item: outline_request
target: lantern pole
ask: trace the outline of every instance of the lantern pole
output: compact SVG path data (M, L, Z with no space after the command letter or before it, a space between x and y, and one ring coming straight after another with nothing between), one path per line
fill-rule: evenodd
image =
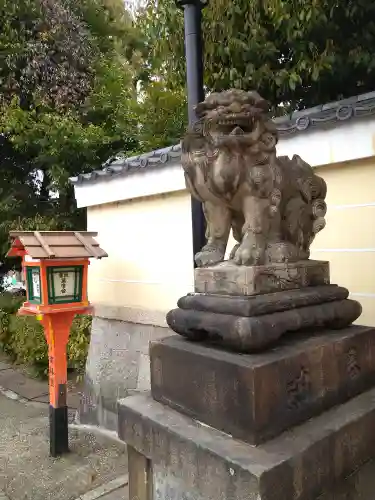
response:
M50 401L49 412L50 434L50 456L56 457L69 452L68 433L68 417L67 394L67 354L66 349L69 337L70 329L76 312L64 312L62 313L45 314L35 317L43 324L46 339L48 344L49 358L49 389Z
M207 0L175 0L177 7L183 8L184 12L185 40L186 74L189 126L193 125L197 120L195 109L196 105L204 100L203 71L203 49L202 26L202 9L207 5ZM206 242L206 224L201 202L192 197L191 202L192 224L193 254L194 267L196 266L194 258L197 253L202 249Z

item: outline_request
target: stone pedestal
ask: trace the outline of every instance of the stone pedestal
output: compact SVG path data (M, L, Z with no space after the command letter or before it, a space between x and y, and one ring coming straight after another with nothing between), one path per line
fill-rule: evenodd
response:
M306 260L292 263L279 263L257 266L238 266L229 261L225 261L213 266L197 268L195 271L195 292L200 293L233 295L240 296L248 296L284 290L290 290L313 286L325 285L330 283L329 270L329 263L325 261Z
M248 268L225 264L196 270L196 292L181 298L177 308L167 314L167 323L179 335L150 343L151 395L124 399L119 403L119 436L129 444L129 481L132 497L146 500L373 500L373 494L368 481L375 466L369 463L375 454L375 327L349 326L361 314L361 305L348 298L348 289L329 283L328 263L304 261L292 264L278 264Z
M202 202L207 226L207 243L195 256L195 293L181 298L177 307L167 314L167 323L180 337L151 344L151 395L126 399L119 402L119 435L129 445L129 479L131 500L373 500L374 494L368 483L375 468L371 461L375 453L375 328L349 326L361 315L361 304L348 298L348 290L330 283L329 262L309 260L311 242L325 225L327 185L300 156L276 157L277 133L267 117L268 104L256 93L236 89L210 95L197 106L198 126L189 129L182 143L182 160L188 191ZM238 243L231 252L231 261L222 262L231 228Z
M156 401L150 396L133 396L119 402L119 436L129 445L129 482L132 486L132 498L143 500L312 500L322 496L324 500L373 500L373 488L369 487L369 476L375 470L367 464L362 472L361 466L375 455L375 390L373 389L257 447L235 440L231 436L204 425ZM351 476L356 471L357 481ZM355 489L356 484L361 490Z
M151 343L150 351L152 396L156 400L190 416L199 421L251 444L258 444L279 434L283 431L341 403L375 385L375 328L353 326L336 332L327 331L319 335L300 335L287 338L273 349L264 353L253 355L241 355L203 346L175 336Z
M238 352L255 352L263 350L272 345L286 333L304 330L333 329L343 328L349 325L361 315L361 306L358 302L348 299L348 290L334 285L304 287L296 290L287 290L250 296L242 295L235 296L219 294L194 294L181 298L178 303L179 307L170 311L167 315L167 322L171 329L181 335L195 341L210 341ZM226 272L227 278L231 271Z

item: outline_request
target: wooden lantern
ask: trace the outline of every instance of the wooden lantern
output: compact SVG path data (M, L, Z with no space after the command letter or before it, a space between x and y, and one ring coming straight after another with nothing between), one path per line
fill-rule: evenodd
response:
M68 452L67 372L66 348L72 323L76 314L89 314L91 310L87 295L87 283L89 259L107 257L94 238L98 234L91 232L54 232L50 231L40 232L21 232L15 231L10 233L12 244L7 257L21 257L24 276L26 284L27 299L17 313L21 315L34 315L42 323L49 349L50 428L50 449L52 457Z

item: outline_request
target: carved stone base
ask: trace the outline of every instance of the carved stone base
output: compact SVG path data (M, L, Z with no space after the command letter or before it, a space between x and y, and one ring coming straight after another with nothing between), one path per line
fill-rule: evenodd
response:
M251 444L257 444L275 436L294 425L303 422L375 385L375 328L353 326L338 332L327 331L319 335L293 337L267 353L252 355L239 355L185 341L176 336L151 343L150 351L151 365L151 384L153 398L210 426L216 428Z
M262 266L238 266L231 262L223 262L214 266L203 268L197 268L195 271L195 292L202 293L234 295L251 295L267 293L283 290L297 289L303 287L324 285L330 283L329 268L329 263L325 261L306 260L294 263L271 264Z
M374 478L363 485L362 468L375 455L375 390L373 389L304 423L268 442L256 447L234 439L226 434L201 424L195 420L153 400L150 396L133 396L119 401L119 437L137 452L129 454L129 481L132 498L147 500L216 500L220 499L233 500L374 500ZM183 391L185 379L180 385Z
M347 299L348 291L333 284L325 286L308 288L247 297L243 296L226 296L202 294L183 297L178 301L179 308L170 311L167 315L167 322L171 329L181 335L195 341L211 341L236 351L248 353L263 350L273 344L285 333L311 329L316 330L326 328L337 329L347 327L361 315L361 306L358 302Z

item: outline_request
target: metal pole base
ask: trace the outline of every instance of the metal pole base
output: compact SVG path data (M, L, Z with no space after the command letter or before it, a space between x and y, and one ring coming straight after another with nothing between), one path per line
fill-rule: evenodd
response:
M49 410L50 434L50 453L51 457L57 457L64 454L69 452L68 431L68 407L66 406L55 408L50 405Z

